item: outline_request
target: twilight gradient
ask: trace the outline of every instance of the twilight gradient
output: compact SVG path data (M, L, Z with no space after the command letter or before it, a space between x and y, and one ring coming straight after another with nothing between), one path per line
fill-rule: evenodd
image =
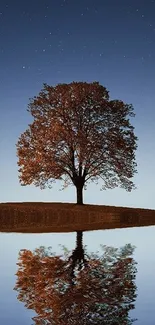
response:
M67 0L47 0L7 1L1 0L0 5L0 178L1 182L0 195L0 202L29 201L50 201L75 202L75 192L73 186L63 191L59 191L61 185L58 181L51 190L41 190L33 186L21 187L18 180L18 170L15 144L21 134L32 120L26 109L30 98L38 94L44 82L54 85L58 83L68 83L72 81L98 81L110 91L111 98L118 98L128 103L132 103L135 109L136 116L132 122L135 127L135 132L139 139L137 154L138 172L134 179L137 189L129 193L119 189L109 190L100 192L100 187L93 184L89 185L84 195L84 202L88 203L149 208L155 209L154 171L155 159L155 112L154 108L155 94L155 1L137 0L81 0L77 1Z

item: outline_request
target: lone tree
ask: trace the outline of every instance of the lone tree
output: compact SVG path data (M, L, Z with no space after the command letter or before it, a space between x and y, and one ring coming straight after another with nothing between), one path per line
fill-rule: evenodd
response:
M28 108L28 112L30 112L34 119L33 123L29 124L29 128L21 135L17 144L17 149L18 163L20 175L19 177L21 185L33 184L41 188L50 187L55 180L64 180L63 186L65 187L72 183L76 187L77 197L77 204L83 204L83 188L91 181L103 180L103 184L102 189L120 187L130 191L135 187L131 179L136 171L135 152L137 145L137 138L134 133L134 128L130 123L129 118L135 116L132 104L126 104L120 100L110 100L107 89L97 82L90 83L82 82L73 82L69 84L59 84L55 86L44 85L38 96L31 99Z

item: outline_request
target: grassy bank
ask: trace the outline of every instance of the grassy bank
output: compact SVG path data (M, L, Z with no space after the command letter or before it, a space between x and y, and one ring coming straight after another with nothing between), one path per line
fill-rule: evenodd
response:
M155 210L134 208L110 206L98 205L88 205L86 204L81 206L73 203L54 203L32 202L26 202L20 203L17 202L13 203L0 203L0 232L22 232L29 233L52 232L70 232L80 230L87 230L108 229L130 227L147 226L155 224Z

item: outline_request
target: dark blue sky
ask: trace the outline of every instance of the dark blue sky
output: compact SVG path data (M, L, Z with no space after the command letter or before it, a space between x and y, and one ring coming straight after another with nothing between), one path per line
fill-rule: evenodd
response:
M155 140L155 112L154 108L155 96L155 1L147 0L48 0L7 1L0 0L0 7L0 136L0 176L2 186L0 190L0 201L75 201L75 193L72 187L62 192L58 192L59 181L53 190L42 191L32 186L22 188L18 181L16 150L15 144L20 135L31 121L31 117L26 110L29 98L37 95L44 82L54 85L58 83L67 83L73 81L98 81L109 89L111 98L119 98L128 103L132 103L135 109L136 116L133 122L136 134L139 138L139 147L137 151L138 173L134 179L138 189L130 193L118 189L101 192L94 185L89 186L85 194L85 202L89 203L138 206L155 208L154 199L155 192L154 187Z

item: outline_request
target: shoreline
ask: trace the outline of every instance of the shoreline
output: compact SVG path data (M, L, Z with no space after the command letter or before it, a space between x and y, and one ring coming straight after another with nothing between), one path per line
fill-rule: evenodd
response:
M88 205L90 204L79 205L72 203L67 203L29 202L15 202L9 203L0 203L0 232L40 233L55 232L73 232L79 230L88 231L106 229L125 228L155 225L155 210L149 209L136 208L100 205Z

